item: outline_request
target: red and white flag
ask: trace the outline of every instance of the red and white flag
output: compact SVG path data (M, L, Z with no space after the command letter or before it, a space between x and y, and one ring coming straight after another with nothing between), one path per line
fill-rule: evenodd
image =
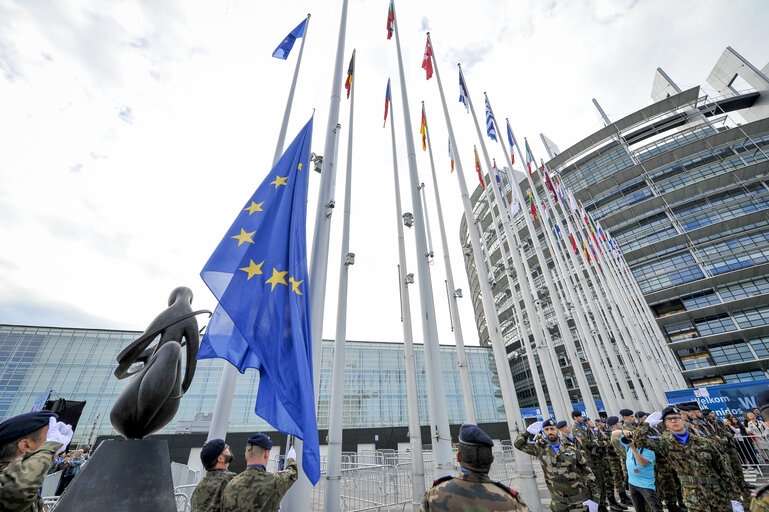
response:
M423 58L422 68L426 71L426 79L429 80L433 75L432 51L430 41L428 37L426 44L425 50Z

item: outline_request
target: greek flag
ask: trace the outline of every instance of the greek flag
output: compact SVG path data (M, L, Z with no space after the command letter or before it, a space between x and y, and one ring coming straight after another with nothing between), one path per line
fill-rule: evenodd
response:
M487 134L493 141L497 141L496 129L495 127L493 115L489 104L488 99L485 100L486 112L486 116Z
M465 107L467 112L469 112L469 103L467 97L466 89L461 71L460 69L459 78L459 102L463 103Z

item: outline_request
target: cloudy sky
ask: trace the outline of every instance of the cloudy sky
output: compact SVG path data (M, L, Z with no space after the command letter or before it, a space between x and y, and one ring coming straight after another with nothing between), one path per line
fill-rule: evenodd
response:
M169 292L179 284L193 288L196 308L214 309L214 299L197 275L241 207L269 171L299 44L286 62L270 57L274 48L308 13L312 13L287 143L316 109L313 151L323 152L341 1L86 1L0 0L0 323L141 329L163 308ZM760 1L600 1L424 0L397 4L413 130L417 137L421 100L427 105L457 287L468 290L458 235L462 209L455 175L449 174L446 131L435 78L426 82L421 66L426 31L431 31L463 163L472 171L472 145L477 143L471 119L457 101L456 62L461 62L477 109L486 90L499 118L509 117L518 137L529 136L536 157L545 156L538 137L542 131L564 149L603 126L590 100L596 97L612 120L648 104L654 71L660 65L683 89L703 83L725 46L730 45L761 69L769 60L769 39L765 34L769 5ZM402 187L407 183L403 115L394 42L386 39L387 0L352 0L349 7L345 68L353 47L357 50L351 249L357 256L351 271L348 339L401 340L390 131L382 128L385 84L392 77ZM324 337L334 337L342 212L339 208L333 222ZM435 224L432 228L437 257L431 268L441 343L452 343L444 285L445 273ZM460 304L466 343L478 344L468 293ZM349 106L342 101L340 167L344 170ZM319 174L311 174L308 233L311 237ZM428 158L418 150L420 180L430 183ZM407 232L409 271L416 272L413 231ZM344 184L340 173L336 190L337 204L342 203ZM411 210L409 190L402 190L404 209ZM412 287L412 305L418 306L417 287ZM476 179L468 172L467 183L474 188ZM415 339L421 340L421 328L415 324ZM491 155L503 160L496 146Z

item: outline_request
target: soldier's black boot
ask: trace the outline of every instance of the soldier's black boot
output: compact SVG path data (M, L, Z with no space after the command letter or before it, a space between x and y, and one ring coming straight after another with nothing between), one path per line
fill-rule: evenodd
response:
M613 491L612 493L608 495L608 500L609 506L613 512L624 512L627 508L620 504L616 501Z
M667 510L670 512L682 512L682 509L678 507L678 505L674 502L666 502Z
M632 505L632 502L627 495L624 489L621 489L618 493L620 500L619 500L623 505L627 505L628 506Z

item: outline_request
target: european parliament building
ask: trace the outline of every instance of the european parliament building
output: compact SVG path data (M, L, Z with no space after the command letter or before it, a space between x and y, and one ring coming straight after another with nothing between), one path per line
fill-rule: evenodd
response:
M654 77L651 104L614 122L602 114L606 126L561 152L547 142L552 153L546 165L560 177L595 220L615 238L688 384L696 387L766 378L769 356L769 63L760 70L731 48L726 48L705 81L715 93L706 94L698 86L683 91L659 68ZM531 375L517 326L510 311L513 303L508 288L520 286L516 275L505 275L486 197L478 186L473 195L474 212L481 225L489 263L486 277L491 281L521 407L536 404ZM478 284L478 272L469 256L465 260L481 343L489 343ZM572 398L578 393L571 365L559 338L554 340ZM533 255L530 235L521 217L529 211L525 207L517 215L516 229L529 258ZM531 270L536 284L542 286L542 271L534 259ZM597 393L587 360L581 359L593 392ZM460 229L460 243L468 244L467 226L463 219ZM546 319L554 322L553 305L543 301ZM538 235L544 248L548 247L541 229ZM520 183L525 197L529 183ZM548 192L539 187L540 198Z
M74 443L91 443L99 436L116 434L109 419L112 404L128 381L115 379L116 356L142 333L140 332L10 325L0 325L0 420L30 411L37 398L53 390L50 396L86 402L74 439ZM404 427L408 426L404 351L402 343L349 341L346 346L344 410L344 429ZM223 361L210 359L199 361L191 387L181 400L179 411L172 422L161 430L158 434L184 434L207 433L218 391ZM466 347L478 423L502 423L506 422L492 351L484 346ZM274 430L253 413L259 379L257 371L248 370L237 378L228 432L249 433ZM460 425L465 420L456 352L454 346L440 346L441 369L444 380L449 419L452 425ZM319 430L327 429L334 342L324 340L321 365L318 416ZM415 344L416 365L421 424L428 425L423 345ZM429 437L423 436L423 444L430 444Z

